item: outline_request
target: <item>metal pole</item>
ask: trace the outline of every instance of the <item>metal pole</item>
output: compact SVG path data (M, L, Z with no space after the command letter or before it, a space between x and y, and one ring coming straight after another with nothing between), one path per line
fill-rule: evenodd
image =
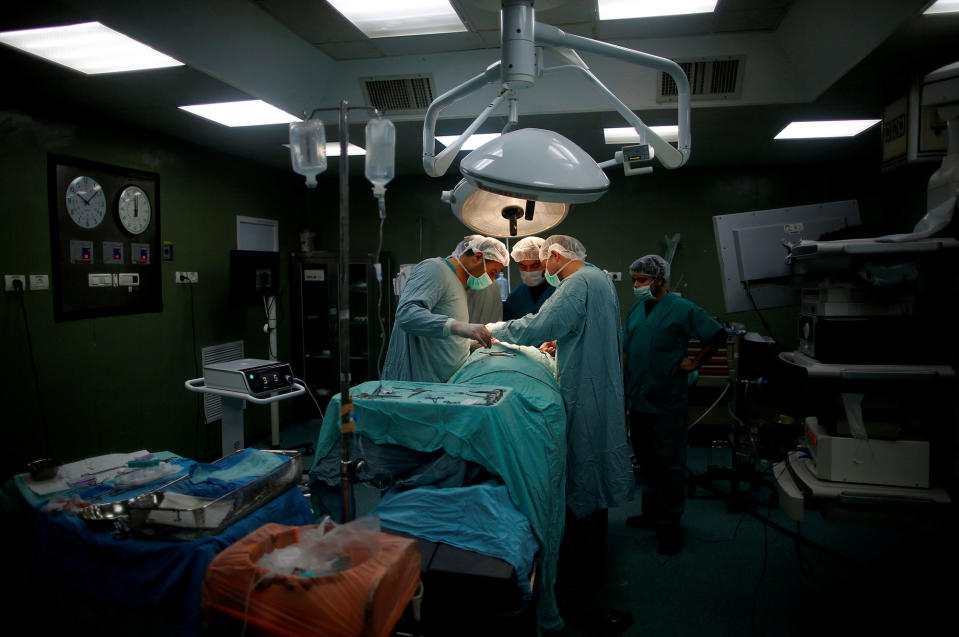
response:
M267 300L268 314L267 319L268 333L268 358L271 360L277 360L278 355L277 342L277 297L270 296ZM280 449L279 422L279 401L270 404L271 442L271 449Z
M340 411L341 423L342 457L341 463L343 495L343 522L350 520L350 454L349 449L350 435L354 429L352 418L352 404L350 394L350 345L349 332L350 328L349 283L349 165L348 146L349 142L348 119L348 101L342 100L340 106L339 130L340 134L339 182L339 280L337 305L338 327L340 388L341 406Z

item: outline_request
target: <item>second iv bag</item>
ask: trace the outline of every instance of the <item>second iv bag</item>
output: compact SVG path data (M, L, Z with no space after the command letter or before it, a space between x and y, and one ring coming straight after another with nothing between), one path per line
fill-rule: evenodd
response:
M384 195L386 184L393 179L395 171L395 129L393 123L388 119L381 117L374 117L369 120L365 129L366 145L365 168L365 176L373 185L374 196L379 198Z
M326 171L327 165L325 131L322 121L318 119L309 119L305 121L289 123L290 151L293 171L306 177L306 185L310 188L315 188L317 184L316 175Z

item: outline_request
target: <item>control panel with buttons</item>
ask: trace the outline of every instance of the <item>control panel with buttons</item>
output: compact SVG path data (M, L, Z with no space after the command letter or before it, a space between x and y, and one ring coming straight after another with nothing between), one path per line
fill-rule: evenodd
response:
M209 364L204 367L204 384L209 387L247 393L257 397L292 388L292 369L288 363L258 359L240 359L235 361Z

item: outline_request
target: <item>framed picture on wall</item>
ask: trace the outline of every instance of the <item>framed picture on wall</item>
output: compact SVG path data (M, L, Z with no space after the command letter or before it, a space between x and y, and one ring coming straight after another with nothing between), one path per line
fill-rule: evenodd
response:
M48 158L48 186L51 257L55 321L61 321L127 314L162 311L159 176L155 173L120 167L79 158L50 154Z

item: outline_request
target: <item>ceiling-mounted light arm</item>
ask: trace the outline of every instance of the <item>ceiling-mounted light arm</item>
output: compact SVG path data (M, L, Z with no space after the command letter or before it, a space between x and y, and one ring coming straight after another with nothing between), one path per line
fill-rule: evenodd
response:
M439 153L432 162L434 174L427 171L431 176L442 176L448 169L456 155L465 143L487 119L492 112L503 102L506 88L498 94L456 140ZM424 165L427 159L424 154Z
M589 69L588 65L581 58L576 51L567 47L552 47L552 50L558 55L564 59L570 64L580 67L584 69Z
M596 86L607 100L626 121L636 130L640 137L640 143L648 143L654 147L662 162L669 168L675 168L683 165L685 161L681 153L648 127L641 119L609 90L591 71L578 65L566 65L544 69L544 74L553 72L570 70L580 72ZM661 159L663 154L668 154L668 160Z
M469 128L454 142L448 146L438 155L434 155L435 147L435 128L440 111L452 103L490 84L501 82L501 62L497 61L489 66L484 72L457 86L436 98L430 105L424 118L423 139L423 164L425 172L430 176L437 177L444 175L458 152L467 139L485 120L493 109L504 100L502 91L489 106L480 114Z
M583 73L601 89L607 98L637 131L654 149L662 164L668 168L677 168L685 164L691 153L690 118L690 93L688 79L680 66L671 60L585 37L568 34L553 26L537 23L535 33L536 43L562 49L572 49L576 51L586 51L629 62L667 73L674 81L677 87L678 103L678 148L674 148L648 127L595 77L583 64L575 63L561 68L575 68Z
M518 100L513 91L510 91L507 95L508 106L509 110L509 117L507 123L502 130L500 134L505 134L515 129L518 123Z
M597 164L602 170L618 165L624 165L624 173L628 176L652 174L653 170L652 166L644 166L636 168L630 166L630 163L625 156L624 151L615 151L614 158Z

